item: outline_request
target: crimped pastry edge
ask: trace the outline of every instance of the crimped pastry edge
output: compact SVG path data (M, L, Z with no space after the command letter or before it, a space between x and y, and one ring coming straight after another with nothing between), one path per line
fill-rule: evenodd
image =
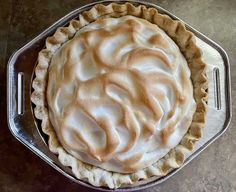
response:
M148 8L143 5L135 6L130 3L119 4L115 3L111 3L107 5L97 4L88 11L85 11L79 15L79 19L71 21L68 27L62 27L58 28L54 35L46 39L46 48L40 51L38 57L38 63L35 69L35 78L32 85L34 90L31 96L31 100L36 106L34 110L36 118L42 121L41 125L43 132L49 136L48 144L50 149L53 153L58 154L59 161L65 166L71 167L74 174L78 179L85 180L95 186L106 186L110 188L117 188L123 185L127 185L136 184L139 180L143 180L155 176L165 176L171 169L180 167L184 161L187 153L191 152L196 141L200 139L202 135L202 129L205 124L205 116L207 108L207 94L206 90L208 85L207 79L205 74L206 66L201 57L201 50L197 47L195 38L193 34L185 28L184 24L180 21L171 19L168 15L161 14L154 8ZM191 76L194 92L194 96L197 106L196 111L193 116L193 119L188 131L182 139L180 143L161 159L152 165L146 168L130 174L125 174L110 172L95 166L84 163L74 157L66 152L58 141L56 134L50 122L48 112L46 98L46 93L48 70L53 53L64 43L73 37L79 29L101 17L120 17L125 15L131 15L145 19L152 23L156 24L168 34L176 43L187 60L191 72Z

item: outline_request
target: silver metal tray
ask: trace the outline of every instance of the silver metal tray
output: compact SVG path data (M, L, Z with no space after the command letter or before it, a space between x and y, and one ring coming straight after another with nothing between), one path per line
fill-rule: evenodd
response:
M46 144L47 138L38 127L40 122L36 120L33 114L33 106L30 100L31 91L31 85L34 75L33 73L38 53L44 46L46 37L52 35L58 27L67 25L71 19L77 18L80 13L91 8L95 4L100 3L107 4L115 1L103 1L99 2L93 3L84 6L73 11L55 23L13 54L9 60L7 71L7 111L9 128L14 137L22 143L37 155L58 171L70 179L84 186L102 191L112 191L107 188L101 188L95 187L84 181L76 179L73 175L70 168L63 166L58 160L56 155L49 151L49 149ZM132 187L127 186L119 189L116 191L131 191L143 189L160 183L171 177L188 163L221 135L226 131L231 119L231 93L230 70L230 64L226 53L221 47L211 40L187 24L185 23L187 28L194 33L197 38L197 43L203 52L203 58L208 65L207 70L207 75L209 82L209 86L208 90L209 96L208 104L209 108L206 118L206 126L203 132L203 136L196 145L194 150L187 158L183 166L177 169L173 169L170 173L163 177L157 178L154 177L149 180ZM145 2L135 1L129 1L136 5L143 4L149 7L155 7L160 12L168 15L174 19L180 19L157 5ZM122 3L128 1L117 1Z

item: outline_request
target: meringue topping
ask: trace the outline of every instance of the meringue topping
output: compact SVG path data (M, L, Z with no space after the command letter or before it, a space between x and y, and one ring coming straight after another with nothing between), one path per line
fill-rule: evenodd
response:
M179 143L190 126L196 106L193 95L193 89L190 77L190 72L186 60L173 40L162 30L157 26L143 19L132 16L124 16L119 18L101 18L79 30L74 37L57 50L50 63L47 93L50 120L62 145L68 152L84 162L103 168L109 171L124 173L130 173L144 168L156 162L164 156Z

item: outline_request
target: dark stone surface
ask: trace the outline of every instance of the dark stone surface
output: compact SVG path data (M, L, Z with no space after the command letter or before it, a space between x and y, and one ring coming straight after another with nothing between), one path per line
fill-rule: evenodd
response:
M6 110L6 68L9 57L15 49L17 49L49 26L58 19L78 7L92 1L86 0L81 1L77 0L56 0L52 1L42 0L23 0L19 1L15 0L0 0L0 108L1 112L0 123L0 192L26 192L37 191L44 192L48 191L52 192L67 191L88 191L88 190L70 181L56 171L31 152L21 144L12 136L7 127ZM234 116L231 125L226 133L218 140L176 175L176 176L160 185L149 189L148 192L161 191L180 191L193 191L200 192L207 191L211 192L218 191L232 192L236 191L236 128L235 130L236 120ZM236 55L236 0L230 0L225 1L217 0L191 0L187 1L183 0L172 1L162 0L158 1L152 0L150 2L156 3L170 11L221 45L225 49L229 56L232 68L232 92L233 100L236 99L236 71L235 67ZM236 112L236 107L233 105L233 111Z

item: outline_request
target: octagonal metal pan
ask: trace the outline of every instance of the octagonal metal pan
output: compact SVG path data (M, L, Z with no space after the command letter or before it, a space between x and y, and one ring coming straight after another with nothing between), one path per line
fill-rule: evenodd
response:
M169 15L171 18L181 20L166 10L154 4L138 1L100 1L83 6L71 12L56 22L40 34L14 53L9 60L7 71L7 111L9 128L14 137L55 169L70 179L79 184L87 187L101 191L114 191L110 189L101 187L95 187L84 181L76 179L72 173L70 168L63 166L58 160L56 155L51 152L46 144L47 136L41 132L38 120L35 119L33 112L33 107L30 99L31 91L31 87L34 69L38 53L44 46L46 37L52 35L58 27L64 26L68 24L70 20L77 18L81 12L88 10L93 6L98 3L108 4L112 2L122 3L126 2L130 2L136 5L143 4L149 7L154 7L161 13ZM161 177L153 177L134 186L125 186L116 190L119 191L133 191L147 188L161 183L171 177L192 160L221 135L225 132L230 122L232 113L230 72L230 66L227 54L221 47L211 40L187 24L185 23L187 29L193 32L197 38L197 43L202 50L203 54L203 58L207 64L207 75L209 82L209 86L208 91L209 95L208 106L209 109L206 116L206 125L203 132L203 136L196 145L192 153L187 158L184 163L180 168L174 169L165 176Z

